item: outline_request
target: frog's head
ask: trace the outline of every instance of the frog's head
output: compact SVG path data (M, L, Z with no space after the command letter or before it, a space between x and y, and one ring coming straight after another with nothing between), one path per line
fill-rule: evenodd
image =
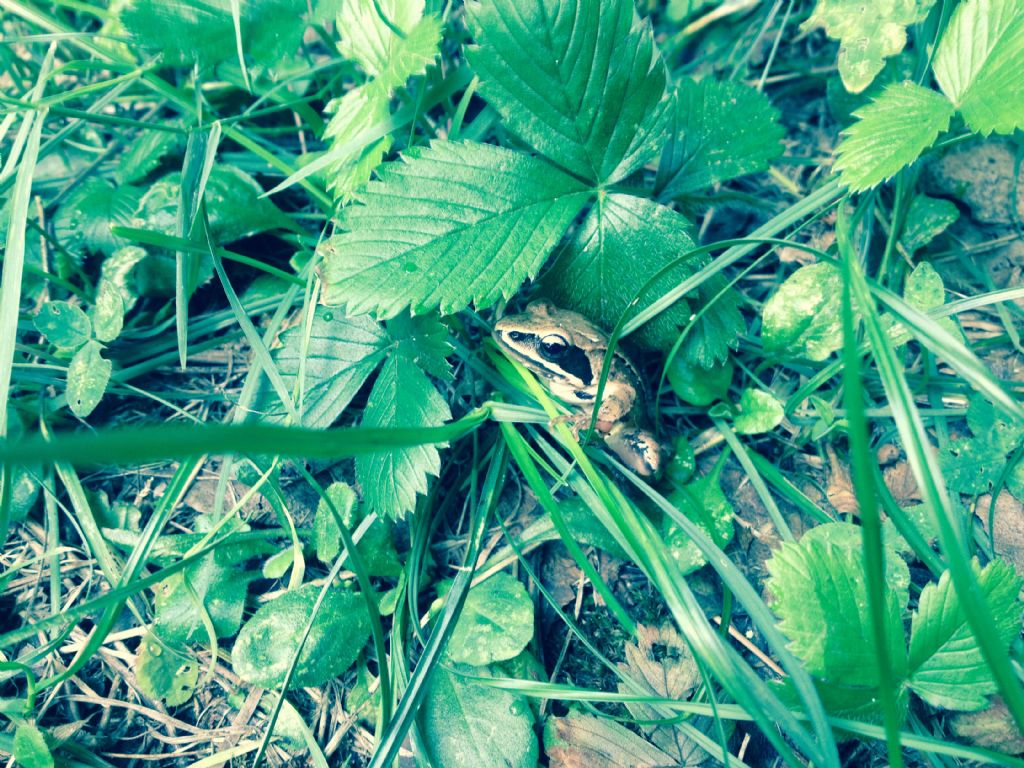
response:
M598 328L580 314L559 308L547 301L535 301L529 305L523 313L505 316L494 325L493 338L500 348L534 372L550 380L578 388L590 387L595 378L595 359L599 365L607 345L607 338Z

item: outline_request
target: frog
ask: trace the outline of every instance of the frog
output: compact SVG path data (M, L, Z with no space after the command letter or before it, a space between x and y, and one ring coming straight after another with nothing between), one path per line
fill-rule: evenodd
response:
M640 425L644 402L642 377L636 365L617 348L614 352L594 422L594 408L604 360L608 350L609 338L605 332L580 313L560 308L544 299L531 302L522 313L507 315L496 322L492 336L498 347L510 358L519 362L535 374L555 397L577 408L571 420L574 437L593 422L606 445L631 469L646 479L657 476L662 468L664 451L654 434Z

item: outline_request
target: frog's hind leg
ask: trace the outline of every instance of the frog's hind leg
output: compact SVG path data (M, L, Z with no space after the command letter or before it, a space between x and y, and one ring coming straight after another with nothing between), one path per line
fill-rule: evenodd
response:
M660 472L663 464L662 447L654 435L648 430L629 424L619 424L612 428L604 438L607 446L631 469L643 477L653 477Z

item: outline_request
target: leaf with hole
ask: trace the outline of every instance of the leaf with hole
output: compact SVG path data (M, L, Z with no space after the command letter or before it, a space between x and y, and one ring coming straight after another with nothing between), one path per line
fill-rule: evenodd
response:
M359 195L364 204L343 208L340 224L346 231L333 237L322 247L325 304L343 304L350 315L371 312L380 317L393 317L409 307L416 315L436 308L446 315L474 303L481 309L513 294L525 279L534 275L590 195L576 180L536 158L490 145L436 141L428 148L411 148L401 162L386 163L378 170L379 180L370 182Z
M33 321L36 328L51 343L64 353L68 354L78 349L90 339L92 334L92 323L86 313L79 307L66 301L50 301L42 305Z
M136 679L140 689L149 697L165 702L169 706L177 706L185 703L193 696L199 677L199 666L196 660L162 643L150 632L145 635L139 644L134 667Z
M627 177L657 155L667 123L666 72L656 48L649 23L638 18L632 0L581 0L567 5L558 0L491 0L467 4L470 27L478 45L467 49L467 56L481 81L480 94L500 112L506 125L527 143L565 169L591 182L607 185Z
M98 342L89 340L73 356L68 366L66 395L69 408L78 418L85 418L96 408L103 396L112 372L112 363L101 356L102 347Z

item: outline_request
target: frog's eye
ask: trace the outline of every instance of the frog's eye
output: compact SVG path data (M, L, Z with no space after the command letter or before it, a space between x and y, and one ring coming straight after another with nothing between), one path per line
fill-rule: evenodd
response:
M550 334L541 338L540 347L540 353L545 359L553 361L563 357L569 348L568 341L562 336L555 334Z

